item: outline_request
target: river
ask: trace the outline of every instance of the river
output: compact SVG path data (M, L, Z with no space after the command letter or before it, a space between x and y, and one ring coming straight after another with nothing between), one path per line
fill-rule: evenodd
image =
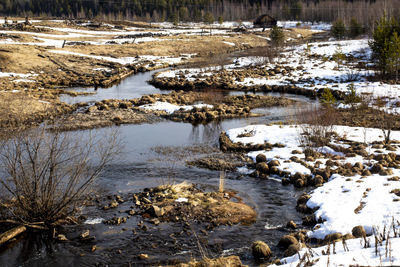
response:
M282 252L276 246L280 237L286 233L285 225L290 219L300 224L301 216L295 209L297 197L304 191L291 186L282 186L278 179L256 179L239 172L226 174L225 189L236 190L244 202L255 208L258 214L257 222L251 225L221 226L206 232L202 224L192 223L189 230L180 223L163 223L157 226L150 225L147 231L138 229L137 224L143 219L139 216L133 216L125 223L118 226L112 226L101 223L75 226L65 226L63 230L72 241L60 243L40 235L29 235L3 249L0 254L0 266L114 266L153 265L171 263L175 260L185 261L203 256L214 257L230 255L239 255L243 263L252 266L256 265L251 255L250 247L253 241L261 240L270 245L274 255L282 257ZM128 194L165 183L186 181L195 183L206 190L214 190L218 187L219 172L186 166L185 160L195 155L181 157L172 151L190 151L193 146L202 146L214 151L218 144L218 138L221 131L250 124L264 123L289 119L299 108L299 104L287 107L277 107L255 110L265 115L260 117L228 120L195 126L190 124L167 121L154 124L124 125L117 127L124 145L120 161L108 165L98 179L95 187L97 192L106 195L120 194L127 201L114 210L103 211L93 206L85 208L83 212L91 219L101 218L108 219L114 216L126 216L123 212L133 205ZM152 71L129 77L117 85L107 89L98 89L95 95L74 97L64 96L62 100L69 103L96 101L109 98L131 99L146 94L163 92L146 83L151 77ZM97 239L90 243L79 243L75 237L84 229L89 229ZM289 96L300 101L300 108L312 102L304 97ZM172 153L157 153L159 147L171 149ZM147 254L151 257L147 260L141 260L136 256L142 253ZM97 129L100 134L108 129ZM96 244L96 250L92 252L92 246ZM89 131L78 131L79 135ZM94 89L79 89L89 91Z

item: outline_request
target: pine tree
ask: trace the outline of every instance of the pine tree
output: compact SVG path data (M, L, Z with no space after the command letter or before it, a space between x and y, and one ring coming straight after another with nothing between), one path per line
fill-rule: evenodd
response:
M272 45L276 47L283 45L285 40L285 36L283 30L280 28L276 26L274 26L271 30L269 36L269 37L271 40Z
M211 12L207 12L204 16L203 21L208 24L212 24L214 21L215 20L213 14Z
M353 17L350 21L349 31L348 33L350 38L354 38L361 34L363 31L362 26L358 23L357 19Z
M223 24L223 17L221 16L218 17L218 22L219 24Z
M384 15L381 19L376 22L375 28L373 32L373 41L370 42L370 46L372 51L372 58L376 63L377 66L384 76L388 74L393 70L393 62L396 62L397 40L400 33L400 21L398 21L393 18L389 19Z
M400 37L398 33L394 32L390 39L389 45L388 48L388 65L389 71L395 74L396 83L398 80L398 76L400 68Z
M346 28L344 23L343 20L339 19L340 20L336 20L332 25L331 30L331 35L337 39L343 39L345 36L346 32Z

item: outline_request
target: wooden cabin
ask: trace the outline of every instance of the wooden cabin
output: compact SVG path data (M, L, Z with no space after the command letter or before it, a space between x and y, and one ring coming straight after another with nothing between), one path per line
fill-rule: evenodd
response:
M257 17L253 23L254 27L259 28L263 28L263 32L265 29L266 28L271 28L275 26L277 26L277 20L267 14L260 15L262 16Z

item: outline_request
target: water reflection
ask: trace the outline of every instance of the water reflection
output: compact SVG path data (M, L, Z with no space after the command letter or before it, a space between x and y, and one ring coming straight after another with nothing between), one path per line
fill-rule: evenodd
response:
M152 79L152 75L161 70L154 70L156 71L145 72L143 73L141 72L131 76L121 81L120 83L109 88L98 88L95 92L93 87L85 88L71 88L71 90L79 92L84 92L95 93L95 94L84 96L77 96L75 97L66 95L62 95L60 98L61 101L71 104L82 102L87 102L100 101L106 99L129 99L138 98L146 94L162 93L163 94L171 92L167 90L160 90L149 84L146 82Z
M214 121L204 125L192 125L192 129L190 134L189 137L190 142L195 143L202 143L212 145L216 145L220 133L223 129L222 125L220 121Z

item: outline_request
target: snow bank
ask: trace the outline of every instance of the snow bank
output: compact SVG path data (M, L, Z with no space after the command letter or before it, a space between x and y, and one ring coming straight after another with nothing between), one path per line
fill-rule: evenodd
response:
M289 28L308 28L313 30L322 31L328 31L330 30L332 25L330 23L320 22L312 22L292 21L278 21L277 24L278 27Z
M345 234L351 233L353 226L362 225L368 233L372 233L373 229L385 225L389 226L394 218L400 218L400 197L391 192L396 189L400 189L400 183L391 177L400 176L400 169L393 169L393 174L386 176L375 174L362 177L358 175L347 177L336 174L332 175L328 182L310 192L311 197L306 204L310 208L319 208L315 213L316 218L321 218L324 222L316 225L308 235L314 238L323 239L326 235L338 232ZM228 130L226 134L232 142L246 144L263 144L267 142L273 144L279 143L285 146L274 147L270 150L252 151L247 154L255 161L257 154L264 154L268 160L276 159L280 162L279 169L293 174L297 172L304 174L311 174L310 170L299 163L288 160L293 156L293 151L298 150L295 156L311 165L313 162L306 161L304 153L298 153L303 150L299 145L300 128L295 126L265 125L252 125L244 127ZM334 131L340 136L348 140L362 143L367 142L369 146L365 149L371 154L389 153L389 151L372 147L372 142L384 140L380 129L342 126L335 126ZM358 161L364 165L377 162L372 159L367 159L360 156L339 159L339 164L349 163L353 165ZM322 153L344 156L344 154L325 146L316 149ZM400 131L392 131L391 140L400 140ZM339 146L348 146L342 141L331 140L332 144ZM396 149L393 153L400 154L400 147L395 145ZM324 164L327 159L316 159Z
M214 108L212 107L214 106L205 104L189 105L182 105L182 106L171 104L167 102L162 102L158 101L152 104L148 104L140 106L138 107L140 108L148 110L153 110L164 111L169 114L171 114L178 110L182 109L187 111L193 109L194 107L199 108L207 107L208 108Z
M334 249L331 245L329 256L326 252L328 251L328 246L319 247L319 248L308 249L304 248L296 255L282 259L280 267L299 266L378 266L396 266L400 265L400 241L399 237L390 239L390 246L386 246L386 240L382 244L378 243L377 249L379 250L377 254L375 250L375 240L373 236L369 238L370 246L364 249L364 241L360 239L347 240L346 243L347 247L345 248L341 242L337 242ZM309 263L313 262L313 264L305 265L308 258ZM299 260L304 257L307 260ZM276 265L269 265L275 267Z

